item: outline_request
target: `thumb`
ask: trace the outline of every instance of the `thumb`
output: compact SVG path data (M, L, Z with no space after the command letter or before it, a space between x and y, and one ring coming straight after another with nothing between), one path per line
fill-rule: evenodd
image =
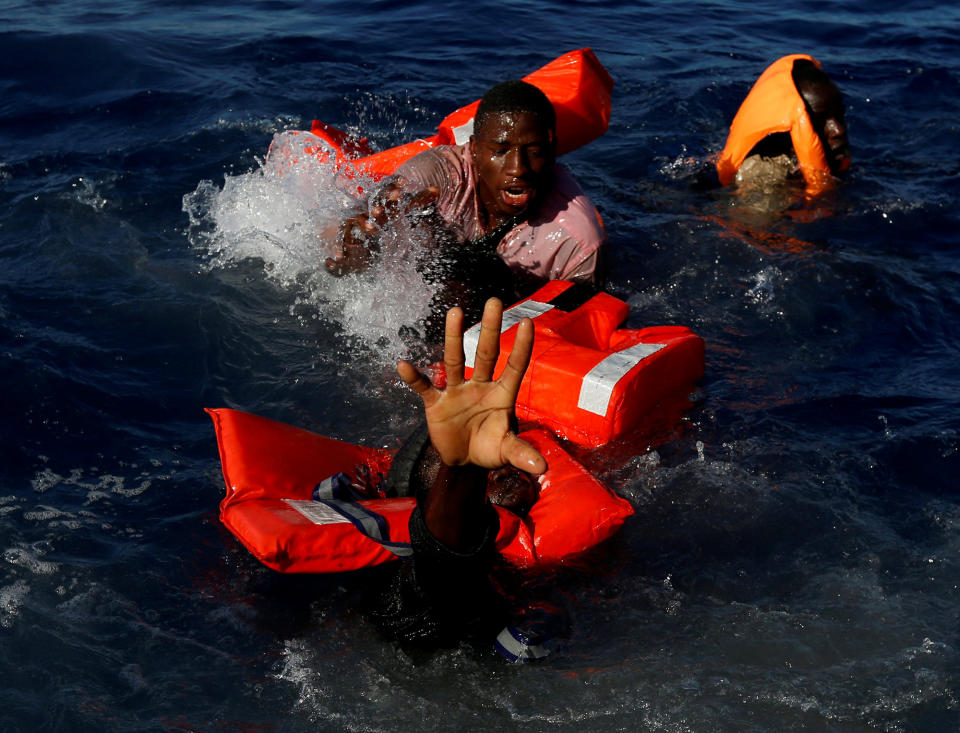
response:
M534 475L542 474L547 468L547 462L540 452L527 442L518 437L511 432L505 436L501 445L501 456L513 467Z

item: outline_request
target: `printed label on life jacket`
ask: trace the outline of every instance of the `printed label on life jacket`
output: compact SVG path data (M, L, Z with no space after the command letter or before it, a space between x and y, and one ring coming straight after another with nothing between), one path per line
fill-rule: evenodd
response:
M504 311L502 315L502 321L500 330L501 334L505 332L526 317L533 319L553 309L553 305L537 301L530 300L518 304ZM463 333L463 346L466 366L472 368L474 367L476 353L481 326L478 322Z
M350 521L340 513L321 502L312 500L301 500L284 498L283 501L289 505L313 523L319 525L324 525L346 523Z
M621 351L612 353L592 368L585 376L582 382L577 407L601 416L606 416L609 406L610 398L618 382L632 369L644 359L664 348L665 344L638 343Z

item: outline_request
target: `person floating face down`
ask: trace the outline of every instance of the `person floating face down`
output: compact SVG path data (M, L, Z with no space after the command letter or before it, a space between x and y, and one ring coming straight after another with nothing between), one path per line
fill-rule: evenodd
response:
M765 186L791 179L803 179L809 193L816 194L831 186L836 176L850 166L850 155L842 93L814 58L797 54L783 57L767 68L752 88L733 121L726 144L716 161L717 174L722 185L732 184Z
M386 230L413 219L435 231L418 264L426 280L442 285L432 307L441 332L445 310L456 305L464 308L468 322L476 321L487 297L498 297L510 303L548 280L563 278L596 290L601 281L601 250L606 238L598 212L564 167L556 163L556 115L551 102L536 86L515 79L496 85L483 96L475 115L473 133L466 145L437 146L410 159L374 194L367 211L345 220L338 230L332 256L325 261L327 271L337 276L366 269L376 259Z

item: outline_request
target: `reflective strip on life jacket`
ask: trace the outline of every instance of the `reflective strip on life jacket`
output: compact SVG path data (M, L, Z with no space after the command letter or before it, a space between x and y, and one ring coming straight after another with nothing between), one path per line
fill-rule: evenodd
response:
M340 514L354 525L360 533L378 543L391 552L400 557L409 556L413 554L411 543L394 542L390 540L389 531L389 526L382 516L358 503L331 499L317 502L326 506L331 510Z
M474 131L474 119L472 116L469 121L461 125L452 128L455 144L462 145L468 142Z
M553 309L554 305L532 300L527 300L512 307L503 312L500 331L501 335L526 317L533 319ZM474 366L481 324L476 323L463 333L463 344L466 367L473 368Z
M283 501L290 506L295 509L314 524L319 525L324 525L344 523L347 521L342 514L326 506L324 503L310 499L306 500L284 498Z
M496 636L495 647L499 653L510 661L517 662L526 662L538 660L548 656L549 650L542 644L536 643L514 626L507 626Z
M621 351L612 353L596 365L584 376L579 394L578 407L601 416L606 416L609 406L611 396L618 383L642 360L664 348L666 344L638 343Z

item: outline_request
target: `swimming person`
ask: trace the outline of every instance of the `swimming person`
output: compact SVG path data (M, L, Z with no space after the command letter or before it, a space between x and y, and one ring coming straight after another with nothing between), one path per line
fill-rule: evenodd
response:
M832 186L833 177L850 167L850 156L843 98L837 86L822 69L820 62L808 55L795 54L783 57L769 66L757 80L735 116L724 148L716 160L716 169L721 185L768 186L791 180L802 180L811 195Z
M491 379L499 353L502 303L492 298L484 306L473 376L464 381L463 311L456 307L446 314L444 353L447 387L439 391L407 361L398 363L398 371L403 381L423 399L430 444L440 460L426 485L416 487L417 505L409 521L413 555L394 570L387 588L375 600L369 615L385 633L401 642L445 643L483 632L495 633L503 625L504 613L500 596L491 588L488 575L495 557L499 518L488 500L488 476L509 466L537 476L546 470L546 461L536 449L516 436L515 400L532 352L534 329L530 319L521 320L516 341L500 379Z
M337 276L367 268L376 255L383 230L410 216L443 230L428 249L421 268L430 280L444 283L446 293L435 301L435 310L443 313L453 305L467 306L470 297L478 307L491 295L512 301L551 279L573 280L595 290L602 282L601 254L606 236L597 210L563 166L556 163L556 113L546 94L527 82L513 80L496 85L483 96L475 115L473 133L466 145L439 145L408 160L372 197L368 211L347 219L339 228L333 256L325 260L326 270Z

